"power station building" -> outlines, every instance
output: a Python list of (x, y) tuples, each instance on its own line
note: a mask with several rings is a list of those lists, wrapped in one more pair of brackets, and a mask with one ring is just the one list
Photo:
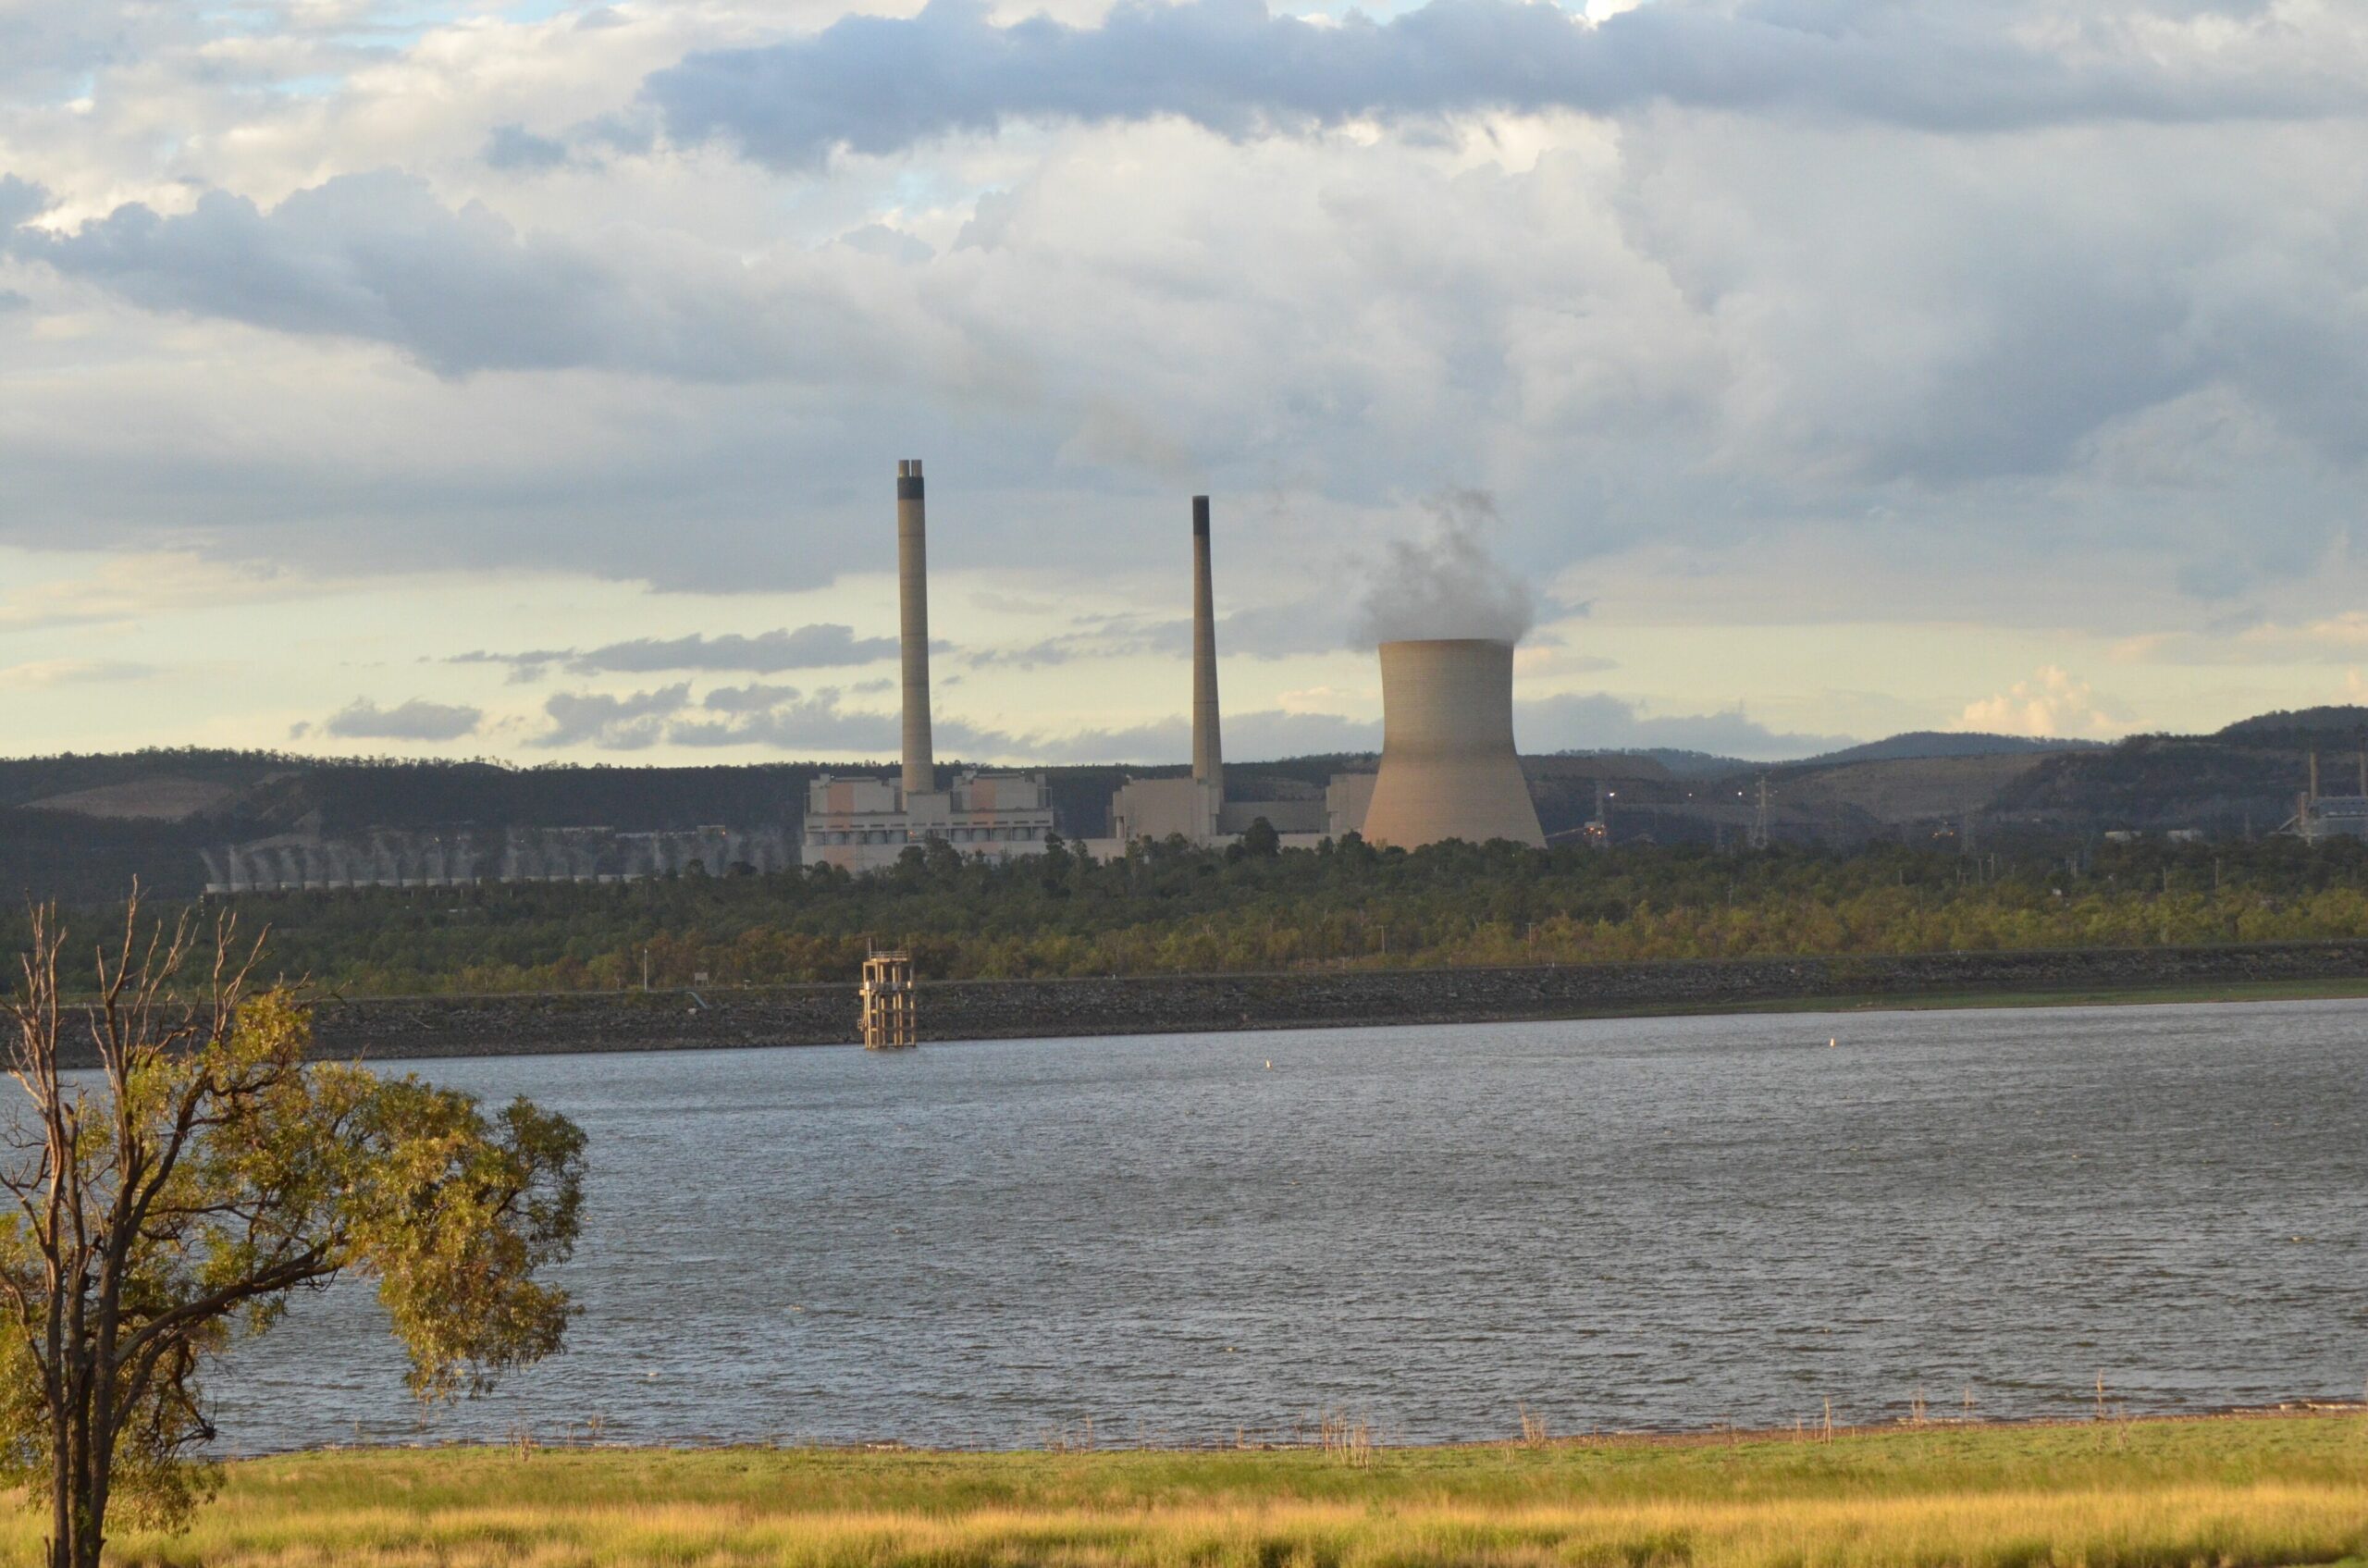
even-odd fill
[[(1263, 819), (1287, 846), (1306, 847), (1358, 831), (1372, 843), (1412, 849), (1449, 837), (1477, 843), (1500, 838), (1541, 847), (1545, 841), (1514, 746), (1511, 718), (1512, 646), (1480, 638), (1383, 643), (1384, 747), (1377, 772), (1335, 774), (1325, 788), (1276, 780), (1256, 798), (1229, 798), (1223, 760), (1215, 625), (1209, 497), (1191, 502), (1192, 629), (1191, 767), (1186, 777), (1128, 778), (1111, 797), (1109, 838), (1085, 841), (1096, 854), (1121, 854), (1136, 841), (1178, 838), (1202, 846), (1234, 842)], [(941, 789), (931, 747), (924, 478), (920, 460), (904, 460), (896, 474), (903, 755), (895, 778), (820, 776), (809, 784), (801, 858), (857, 872), (891, 867), (909, 849), (936, 840), (963, 854), (1001, 858), (1042, 853), (1055, 826), (1049, 789), (1042, 774), (964, 770)]]
[(1188, 777), (1128, 779), (1113, 796), (1110, 810), (1111, 837), (1104, 847), (1120, 852), (1132, 842), (1179, 837), (1197, 846), (1231, 842), (1263, 819), (1289, 845), (1312, 846), (1327, 833), (1326, 799), (1311, 786), (1307, 797), (1228, 800), (1224, 780), (1215, 629), (1209, 497), (1197, 495), (1191, 500), (1192, 598), (1191, 772)]
[(829, 864), (855, 873), (894, 866), (908, 848), (938, 840), (964, 854), (1001, 858), (1042, 853), (1054, 824), (1048, 788), (1042, 775), (965, 770), (944, 791), (938, 788), (931, 722), (924, 479), (920, 459), (898, 462), (896, 486), (902, 698), (902, 770), (895, 779), (819, 777), (810, 783), (801, 846), (805, 864)]
[(1231, 842), (1263, 818), (1288, 846), (1308, 846), (1356, 832), (1371, 842), (1411, 849), (1451, 837), (1477, 843), (1501, 838), (1541, 848), (1546, 842), (1515, 748), (1511, 719), (1512, 644), (1486, 639), (1400, 640), (1381, 645), (1385, 740), (1378, 772), (1335, 774), (1324, 790), (1299, 798), (1228, 799), (1222, 759), (1211, 561), (1209, 498), (1192, 500), (1192, 766), (1188, 777), (1129, 779), (1112, 797), (1110, 849), (1177, 836), (1200, 846)]

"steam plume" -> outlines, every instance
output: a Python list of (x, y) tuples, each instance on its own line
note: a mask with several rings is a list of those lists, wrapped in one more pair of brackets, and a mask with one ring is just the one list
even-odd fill
[(1362, 603), (1359, 628), (1363, 640), (1371, 643), (1412, 639), (1480, 638), (1518, 643), (1534, 623), (1533, 600), (1526, 586), (1490, 556), (1482, 535), (1498, 520), (1494, 497), (1478, 489), (1450, 489), (1424, 502), (1435, 525), (1427, 540), (1392, 542), (1387, 561), (1373, 575)]

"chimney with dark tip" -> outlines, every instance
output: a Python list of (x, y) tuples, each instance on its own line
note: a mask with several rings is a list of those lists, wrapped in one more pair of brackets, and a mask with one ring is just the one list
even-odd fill
[(899, 460), (896, 490), (903, 714), (902, 784), (906, 798), (933, 792), (935, 783), (931, 724), (924, 494), (921, 459)]
[(1224, 800), (1210, 549), (1210, 498), (1198, 495), (1192, 499), (1193, 537), (1193, 632), (1192, 775), (1195, 781), (1213, 787), (1220, 803)]

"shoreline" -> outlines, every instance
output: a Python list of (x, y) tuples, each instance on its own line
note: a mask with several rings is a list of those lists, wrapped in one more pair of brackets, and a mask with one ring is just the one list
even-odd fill
[[(961, 1042), (1710, 1016), (2368, 999), (2368, 940), (2180, 948), (2078, 949), (1676, 960), (1475, 968), (1346, 969), (999, 980), (922, 980), (917, 990), (919, 1043)], [(313, 1004), (317, 1057), (376, 1060), (856, 1044), (858, 987), (849, 982), (675, 990), (316, 997)]]
[[(1412, 969), (921, 982), (917, 995), (920, 1043), (1218, 1033), (1250, 1031), (1783, 1013), (2159, 1005), (2368, 998), (2368, 941), (2191, 948), (2088, 949), (1685, 960), (1467, 969)], [(322, 999), (314, 1015), (321, 1055), (377, 1059), (856, 1043), (858, 1001), (855, 984), (670, 991)]]
[[(1049, 1454), (1197, 1458), (1231, 1454), (1290, 1454), (1326, 1451), (1323, 1440), (1286, 1441), (1263, 1438), (1200, 1443), (1138, 1443), (1104, 1438), (1098, 1431), (1092, 1441), (1064, 1448), (933, 1446), (888, 1438), (839, 1441), (723, 1438), (640, 1442), (524, 1434), (536, 1450), (619, 1455), (687, 1455), (745, 1452), (846, 1457), (897, 1455), (917, 1459), (988, 1460), (1035, 1457)], [(1830, 1429), (1832, 1441), (1936, 1435), (1990, 1435), (2249, 1423), (2307, 1422), (2368, 1417), (2368, 1399), (2297, 1399), (2268, 1405), (2230, 1405), (2201, 1410), (2079, 1415), (1897, 1417), (1879, 1422), (1836, 1422)], [(1587, 1429), (1532, 1440), (1518, 1436), (1400, 1443), (1375, 1436), (1370, 1445), (1376, 1454), (1420, 1456), (1546, 1449), (1686, 1450), (1826, 1441), (1827, 1427), (1806, 1421), (1797, 1426)], [(484, 1453), (513, 1451), (518, 1438), (500, 1443), (479, 1438), (338, 1442), (220, 1456), (226, 1464), (250, 1464), (322, 1455)]]

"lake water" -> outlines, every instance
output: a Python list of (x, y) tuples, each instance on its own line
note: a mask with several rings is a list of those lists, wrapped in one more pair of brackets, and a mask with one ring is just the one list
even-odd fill
[(1595, 1021), (936, 1045), (884, 1056), (846, 1048), (448, 1060), (415, 1065), (426, 1077), (498, 1098), (522, 1092), (578, 1119), (591, 1137), (586, 1229), (565, 1278), (583, 1306), (566, 1353), (423, 1422), (366, 1287), (315, 1297), (213, 1383), (229, 1450), (516, 1433), (646, 1441), (733, 1438), (1030, 1447), (1091, 1421), (1100, 1442), (1197, 1442), (1289, 1434), (1326, 1410), (1353, 1412), (1394, 1441), (1511, 1437), (1524, 1403), (1558, 1431), (1783, 1425), (1900, 1416), (1919, 1389), (1938, 1414), (2030, 1416), (2092, 1411), (2098, 1380), (2131, 1414), (2361, 1394), (2368, 1375), (2368, 1004), (2335, 1003)]

